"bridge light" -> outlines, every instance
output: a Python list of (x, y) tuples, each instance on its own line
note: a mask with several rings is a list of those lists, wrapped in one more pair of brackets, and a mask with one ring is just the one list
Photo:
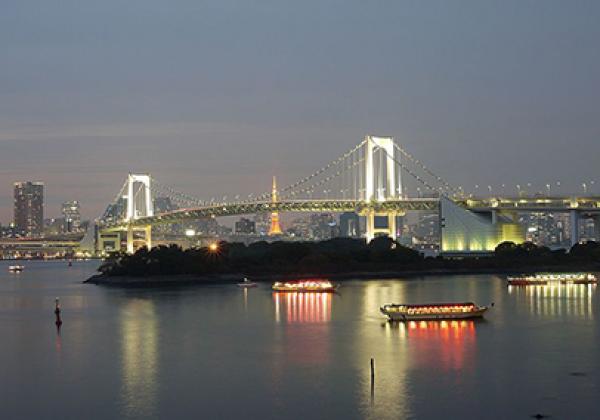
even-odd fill
[(217, 243), (214, 242), (208, 245), (210, 246), (208, 247), (211, 252), (217, 252), (219, 247)]

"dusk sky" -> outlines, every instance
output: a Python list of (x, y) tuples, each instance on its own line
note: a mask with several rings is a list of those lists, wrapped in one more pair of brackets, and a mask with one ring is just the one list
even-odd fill
[(474, 184), (496, 186), (532, 182), (540, 186), (560, 180), (562, 192), (581, 192), (581, 183), (595, 180), (600, 194), (600, 1), (293, 1), (160, 1), (156, 0), (50, 1), (3, 0), (0, 17), (0, 223), (12, 221), (12, 183), (18, 180), (43, 180), (46, 185), (46, 216), (58, 216), (62, 200), (80, 199), (84, 218), (97, 217), (114, 197), (129, 171), (149, 172), (166, 185), (203, 197), (266, 192), (274, 174), (285, 184), (310, 173), (358, 143), (367, 134), (390, 135), (452, 183), (473, 191)]

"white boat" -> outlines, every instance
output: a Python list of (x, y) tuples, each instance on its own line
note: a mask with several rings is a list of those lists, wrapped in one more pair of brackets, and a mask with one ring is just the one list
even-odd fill
[(548, 285), (549, 284), (596, 284), (598, 281), (596, 276), (591, 273), (538, 273), (530, 275), (525, 275), (514, 277), (507, 277), (508, 286)]
[(420, 304), (388, 304), (381, 307), (380, 311), (392, 321), (432, 320), (455, 319), (465, 319), (482, 317), (489, 307), (485, 306), (478, 306), (471, 302), (465, 302), (463, 303), (444, 303)]
[(237, 284), (238, 287), (243, 288), (251, 288), (259, 286), (257, 284), (257, 283), (249, 281), (249, 279), (248, 278), (244, 278), (243, 282)]
[(329, 280), (319, 279), (308, 279), (306, 280), (296, 280), (281, 282), (276, 282), (272, 285), (272, 289), (276, 292), (305, 292), (328, 293), (332, 293), (336, 291), (339, 285), (331, 283)]
[(8, 271), (11, 272), (16, 273), (21, 272), (23, 271), (25, 267), (22, 265), (11, 265), (8, 267)]

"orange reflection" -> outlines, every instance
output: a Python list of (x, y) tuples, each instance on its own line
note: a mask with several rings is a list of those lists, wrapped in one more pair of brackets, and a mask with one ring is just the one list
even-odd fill
[(400, 324), (401, 331), (408, 338), (412, 354), (416, 361), (430, 366), (438, 363), (443, 370), (458, 370), (466, 368), (470, 359), (475, 356), (476, 338), (475, 320), (453, 320), (451, 321), (412, 321)]
[(275, 308), (275, 319), (283, 328), (282, 353), (285, 357), (285, 363), (280, 368), (289, 362), (310, 365), (329, 364), (330, 352), (330, 328), (332, 293), (324, 293), (280, 292), (274, 292), (273, 297)]
[(273, 296), (275, 307), (276, 322), (281, 322), (281, 314), (285, 313), (287, 323), (323, 323), (331, 321), (331, 303), (332, 297), (331, 293), (313, 293), (291, 292), (274, 292)]

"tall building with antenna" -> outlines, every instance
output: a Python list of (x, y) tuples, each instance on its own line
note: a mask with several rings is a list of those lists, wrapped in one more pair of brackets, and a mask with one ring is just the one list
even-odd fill
[[(268, 234), (270, 236), (279, 235), (283, 234), (281, 228), (279, 221), (279, 215), (277, 211), (273, 211), (271, 214), (271, 221), (270, 228)], [(272, 191), (272, 203), (277, 203), (277, 187), (276, 178), (277, 177), (273, 176)]]

